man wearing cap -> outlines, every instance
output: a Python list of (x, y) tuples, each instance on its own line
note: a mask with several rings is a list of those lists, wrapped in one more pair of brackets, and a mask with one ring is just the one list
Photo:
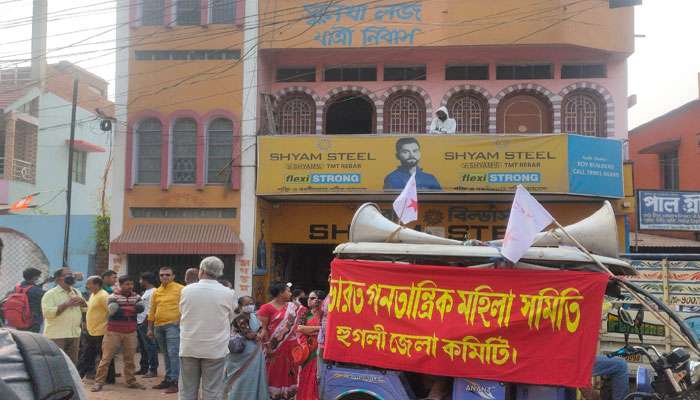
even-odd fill
[(217, 281), (223, 274), (223, 263), (219, 258), (211, 256), (201, 261), (199, 269), (199, 281), (182, 288), (180, 304), (180, 377), (180, 399), (196, 399), (201, 387), (201, 400), (223, 399), (225, 359), (229, 352), (228, 345), (230, 334), (230, 326), (234, 318), (234, 311), (236, 307), (234, 292)]

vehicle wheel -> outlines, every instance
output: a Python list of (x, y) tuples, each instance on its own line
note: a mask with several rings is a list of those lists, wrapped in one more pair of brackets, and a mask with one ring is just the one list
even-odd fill
[(336, 400), (380, 400), (379, 398), (372, 395), (368, 393), (358, 392), (354, 393), (350, 393), (345, 395), (343, 395)]

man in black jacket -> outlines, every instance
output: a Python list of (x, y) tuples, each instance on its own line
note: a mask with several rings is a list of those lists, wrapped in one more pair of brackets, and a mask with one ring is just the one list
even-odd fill
[(44, 292), (42, 288), (36, 284), (42, 272), (38, 269), (30, 267), (23, 271), (23, 276), (24, 280), (19, 284), (23, 288), (30, 287), (27, 292), (29, 305), (33, 320), (32, 326), (26, 330), (38, 333), (40, 332), (41, 325), (43, 321), (41, 303)]

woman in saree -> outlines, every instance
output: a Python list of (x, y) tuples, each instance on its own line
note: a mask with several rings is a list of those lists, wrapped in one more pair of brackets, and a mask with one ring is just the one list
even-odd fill
[(310, 308), (306, 324), (298, 327), (300, 335), (299, 342), (308, 347), (308, 356), (301, 362), (297, 396), (297, 400), (319, 400), (318, 384), (317, 379), (317, 354), (318, 350), (317, 337), (320, 329), (321, 305), (326, 296), (324, 291), (319, 290), (311, 292), (308, 297), (308, 304)]
[(297, 344), (297, 326), (303, 324), (307, 309), (289, 301), (292, 294), (288, 284), (280, 283), (274, 283), (270, 285), (269, 292), (274, 300), (261, 306), (257, 313), (257, 316), (262, 326), (259, 336), (265, 345), (268, 384), (271, 399), (292, 399), (296, 395), (297, 389), (298, 366), (293, 363), (292, 350)]
[(249, 296), (243, 296), (238, 299), (238, 305), (232, 325), (232, 340), (234, 348), (227, 357), (225, 376), (225, 400), (265, 400), (269, 399), (265, 365), (265, 358), (262, 346), (258, 341), (258, 335), (261, 325), (254, 312), (254, 299)]

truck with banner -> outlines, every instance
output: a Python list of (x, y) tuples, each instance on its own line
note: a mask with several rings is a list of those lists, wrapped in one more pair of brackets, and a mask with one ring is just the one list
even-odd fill
[[(473, 242), (459, 242), (404, 228), (386, 219), (374, 204), (365, 204), (357, 210), (350, 228), (350, 242), (337, 246), (332, 264), (329, 307), (324, 355), (327, 365), (321, 372), (320, 392), (322, 399), (357, 400), (432, 398), (473, 399), (570, 399), (577, 391), (568, 388), (590, 387), (592, 370), (597, 349), (604, 293), (611, 290), (611, 282), (618, 282), (639, 295), (644, 290), (609, 275), (635, 275), (635, 270), (625, 261), (607, 255), (587, 255), (578, 249), (552, 243), (553, 236), (563, 243), (561, 232), (543, 232), (516, 264), (504, 262), (496, 245)], [(688, 368), (688, 353), (660, 355), (653, 364), (660, 387), (671, 387), (672, 393), (695, 393), (688, 371), (686, 381), (664, 377), (670, 368)], [(597, 213), (574, 226), (566, 227), (567, 232), (577, 232), (584, 245), (599, 249), (582, 234), (587, 226), (597, 229), (615, 229), (605, 206)], [(697, 351), (699, 346), (681, 321), (678, 327), (690, 342), (692, 350)], [(645, 352), (651, 357), (651, 351), (642, 347), (625, 346), (629, 354)], [(679, 318), (661, 303), (654, 303), (654, 308), (667, 312), (676, 323)], [(616, 240), (617, 234), (611, 232), (596, 239)], [(623, 312), (622, 319), (628, 323), (630, 318)]]

